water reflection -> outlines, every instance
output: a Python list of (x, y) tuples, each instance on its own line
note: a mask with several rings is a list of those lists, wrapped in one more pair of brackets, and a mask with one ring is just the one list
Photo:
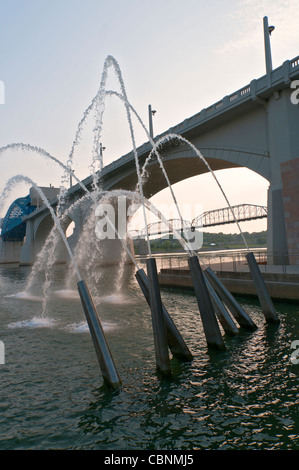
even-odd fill
[[(107, 332), (108, 339), (123, 382), (123, 388), (115, 392), (109, 391), (103, 383), (80, 303), (74, 294), (76, 290), (63, 291), (63, 270), (58, 271), (57, 281), (53, 287), (53, 295), (48, 304), (47, 317), (54, 320), (49, 328), (8, 327), (39, 317), (41, 302), (4, 296), (25, 290), (26, 277), (22, 274), (15, 278), (8, 269), (0, 271), (1, 332), (10, 355), (6, 368), (0, 370), (2, 381), (1, 398), (2, 408), (0, 439), (0, 448), (26, 447), (26, 433), (38, 436), (30, 442), (30, 448), (38, 448), (42, 439), (44, 448), (138, 449), (295, 449), (298, 445), (298, 365), (292, 365), (290, 344), (299, 334), (298, 305), (277, 304), (281, 320), (279, 325), (265, 324), (263, 315), (256, 302), (242, 298), (242, 304), (249, 312), (259, 329), (251, 332), (241, 329), (237, 337), (225, 336), (226, 351), (211, 351), (207, 349), (195, 297), (191, 294), (167, 289), (162, 291), (163, 301), (194, 356), (192, 363), (182, 363), (172, 357), (171, 364), (173, 376), (171, 380), (162, 380), (156, 370), (150, 311), (131, 273), (126, 274), (126, 291), (116, 294), (108, 283), (105, 290), (102, 285), (97, 297), (100, 313)], [(57, 428), (65, 430), (64, 435), (57, 435)], [(54, 445), (50, 439), (51, 434), (57, 437)], [(20, 435), (18, 443), (11, 437), (16, 435)], [(44, 429), (37, 423), (48, 422)], [(32, 412), (36, 418), (31, 420)]]

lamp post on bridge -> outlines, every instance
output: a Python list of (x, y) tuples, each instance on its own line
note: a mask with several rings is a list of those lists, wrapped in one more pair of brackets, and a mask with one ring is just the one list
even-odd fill
[(103, 147), (102, 143), (100, 143), (100, 156), (102, 157), (103, 156), (103, 152), (106, 148), (107, 147)]
[(101, 142), (100, 144), (100, 153), (101, 163), (103, 160), (102, 161), (103, 157), (103, 152), (106, 148), (107, 147), (103, 147)]
[(152, 116), (155, 115), (156, 111), (157, 110), (152, 110), (151, 105), (148, 105), (149, 119), (149, 133), (152, 139), (154, 138), (153, 129), (153, 121)]
[(266, 15), (263, 19), (264, 29), (264, 38), (265, 52), (266, 68), (266, 72), (267, 74), (271, 72), (272, 70), (272, 60), (271, 53), (270, 36), (273, 31), (274, 31), (275, 27), (273, 26), (269, 26), (268, 23), (268, 18)]
[(70, 188), (73, 186), (72, 175), (74, 172), (75, 171), (71, 169), (70, 172), (70, 176), (69, 174), (70, 178)]

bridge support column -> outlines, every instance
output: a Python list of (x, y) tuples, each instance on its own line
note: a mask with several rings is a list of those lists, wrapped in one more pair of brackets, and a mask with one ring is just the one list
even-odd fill
[(299, 265), (299, 208), (298, 204), (299, 196), (299, 157), (290, 161), (282, 163), (281, 166), (282, 184), (283, 198), (285, 221), (289, 262), (292, 265)]
[(93, 209), (95, 218), (94, 226), (90, 235), (97, 238), (99, 242), (100, 253), (98, 261), (99, 261), (99, 265), (119, 265), (120, 263), (129, 264), (133, 262), (134, 252), (133, 240), (127, 236), (127, 227), (128, 219), (127, 215), (130, 202), (125, 196), (113, 196), (106, 199), (100, 200), (98, 206)]
[(289, 263), (285, 256), (288, 252), (287, 238), (283, 197), (282, 165), (298, 157), (299, 135), (298, 131), (299, 121), (298, 105), (293, 104), (291, 98), (292, 89), (289, 87), (280, 91), (276, 90), (268, 100), (267, 111), (268, 134), (267, 137), (268, 141), (271, 166), (271, 171), (270, 186), (268, 196), (268, 240), (269, 264), (284, 264)]
[[(47, 213), (33, 219), (26, 219), (26, 232), (25, 241), (21, 249), (19, 265), (32, 265), (43, 248), (46, 241), (54, 225), (51, 214)], [(54, 252), (55, 256), (55, 263), (64, 263), (66, 260), (66, 251), (65, 246), (58, 231), (57, 232), (57, 239)]]
[(23, 243), (22, 241), (3, 241), (1, 237), (0, 240), (0, 264), (19, 263), (20, 258), (20, 254)]
[(34, 220), (27, 220), (26, 223), (26, 234), (25, 241), (21, 249), (20, 254), (19, 264), (22, 265), (32, 265), (34, 262), (35, 257), (34, 240)]
[(267, 232), (268, 262), (268, 264), (281, 265), (288, 264), (288, 259), (287, 252), (288, 254), (287, 239), (285, 225), (285, 216), (284, 212), (282, 188), (279, 186), (272, 189), (272, 184), (268, 191), (268, 209)]

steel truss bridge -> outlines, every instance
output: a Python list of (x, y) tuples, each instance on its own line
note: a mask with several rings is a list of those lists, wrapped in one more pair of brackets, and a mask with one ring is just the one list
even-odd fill
[(195, 231), (197, 229), (234, 223), (237, 221), (242, 222), (265, 218), (267, 218), (267, 207), (258, 205), (248, 204), (241, 204), (233, 206), (209, 211), (207, 211), (194, 218), (191, 222), (179, 219), (172, 219), (167, 221), (167, 223), (160, 221), (152, 223), (140, 231), (131, 232), (132, 238), (145, 238), (148, 232), (150, 236), (171, 234), (175, 231), (182, 233), (185, 230)]
[(36, 208), (36, 206), (32, 205), (30, 195), (19, 198), (14, 201), (10, 206), (5, 216), (1, 221), (1, 237), (3, 241), (23, 241), (26, 233), (26, 224), (23, 220), (23, 218), (33, 212)]
[(267, 216), (267, 206), (262, 206), (250, 204), (242, 204), (223, 208), (205, 212), (199, 216), (194, 219), (191, 223), (192, 227), (207, 227), (226, 224), (235, 223), (235, 221), (241, 222), (264, 218), (268, 217)]

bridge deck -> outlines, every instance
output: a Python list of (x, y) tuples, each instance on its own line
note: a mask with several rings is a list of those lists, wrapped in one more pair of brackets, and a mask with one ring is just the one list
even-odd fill
[[(155, 142), (168, 134), (173, 133), (183, 136), (187, 139), (198, 132), (200, 128), (206, 129), (215, 126), (217, 122), (225, 122), (229, 115), (237, 115), (255, 108), (272, 95), (274, 91), (289, 88), (292, 81), (299, 78), (299, 55), (293, 59), (285, 61), (282, 65), (274, 70), (270, 73), (252, 81), (245, 86), (189, 118), (169, 129), (161, 135), (155, 137)], [(135, 165), (135, 157), (132, 151), (109, 164), (104, 167), (102, 171), (102, 176), (104, 183), (110, 178), (112, 182), (108, 185), (107, 189), (110, 189), (116, 185), (120, 188), (119, 184), (125, 176), (131, 172)], [(137, 149), (141, 164), (152, 149), (150, 142), (146, 142)], [(68, 190), (69, 197), (75, 197), (76, 194), (82, 194), (82, 188), (77, 184)], [(27, 219), (39, 216), (43, 211), (47, 211), (47, 207), (43, 207), (26, 217)], [(87, 188), (91, 188), (92, 182), (92, 175), (82, 181)], [(53, 205), (57, 204), (57, 198), (50, 203)]]

